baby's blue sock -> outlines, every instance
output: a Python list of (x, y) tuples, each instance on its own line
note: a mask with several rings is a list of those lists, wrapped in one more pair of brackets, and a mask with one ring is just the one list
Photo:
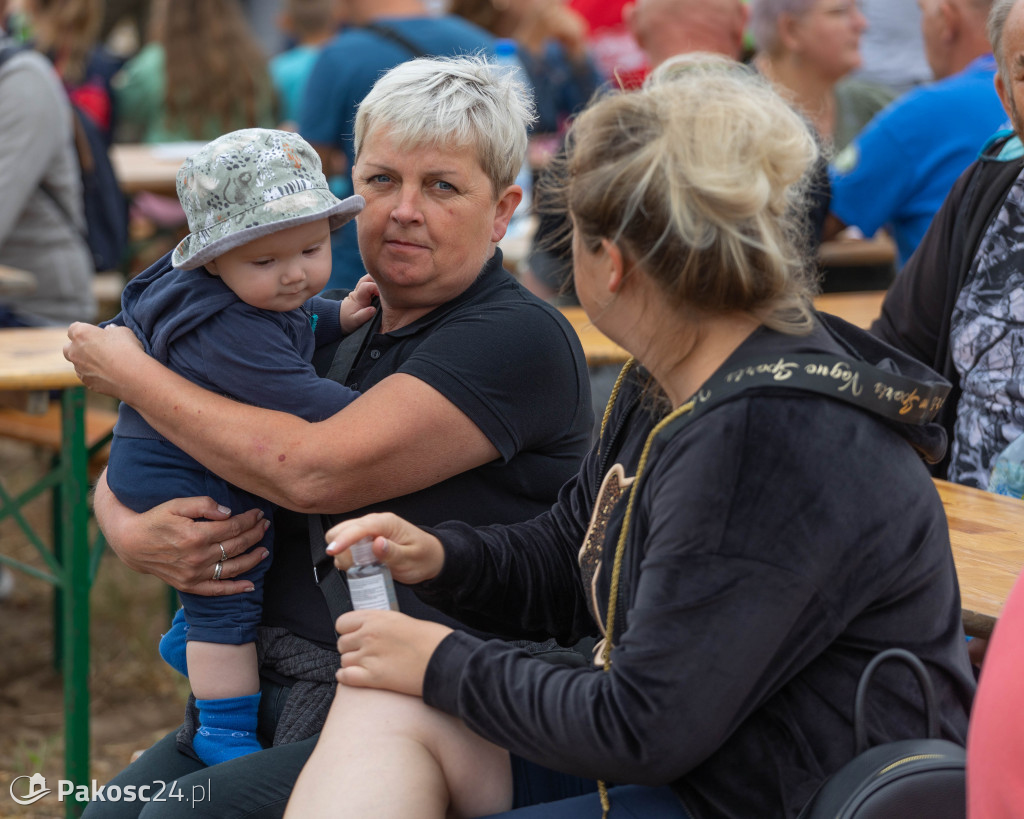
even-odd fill
[(210, 700), (195, 700), (200, 716), (200, 726), (193, 740), (193, 748), (204, 763), (212, 765), (252, 753), (262, 749), (256, 735), (258, 708), (261, 694)]
[(179, 608), (175, 614), (169, 631), (161, 637), (159, 645), (159, 652), (162, 658), (173, 668), (184, 676), (188, 677), (187, 666), (186, 645), (189, 626), (185, 620), (183, 608)]

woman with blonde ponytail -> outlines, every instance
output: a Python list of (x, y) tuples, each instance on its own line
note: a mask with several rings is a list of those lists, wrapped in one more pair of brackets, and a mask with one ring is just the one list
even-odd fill
[[(960, 619), (959, 598), (942, 505), (921, 459), (941, 456), (945, 437), (931, 420), (949, 386), (933, 373), (843, 321), (813, 312), (808, 267), (792, 217), (817, 150), (808, 126), (760, 77), (734, 62), (696, 55), (662, 66), (640, 91), (606, 95), (579, 116), (568, 138), (563, 198), (573, 222), (574, 282), (581, 304), (597, 327), (632, 353), (609, 402), (598, 443), (550, 511), (527, 523), (477, 529), (455, 522), (424, 531), (389, 513), (371, 514), (339, 524), (326, 534), (338, 568), (352, 566), (349, 547), (365, 537), (396, 580), (466, 623), (517, 638), (552, 633), (566, 646), (591, 633), (600, 638), (591, 668), (556, 667), (511, 646), (388, 611), (355, 611), (337, 619), (341, 665), (332, 712), (288, 805), (294, 816), (399, 817), (481, 816), (558, 817), (795, 817), (820, 784), (854, 756), (853, 703), (858, 677), (877, 651), (900, 645), (922, 658), (936, 687), (941, 735), (963, 743), (973, 685)], [(884, 667), (877, 681), (876, 742), (914, 736), (923, 719), (911, 682)]]

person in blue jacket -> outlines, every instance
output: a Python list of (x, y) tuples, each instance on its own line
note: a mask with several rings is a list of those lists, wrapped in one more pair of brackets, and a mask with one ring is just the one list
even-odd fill
[[(353, 218), (364, 206), (361, 196), (338, 200), (329, 190), (316, 152), (297, 134), (265, 129), (242, 129), (217, 138), (187, 159), (178, 174), (177, 188), (191, 231), (176, 248), (126, 285), (120, 313), (111, 323), (130, 327), (150, 354), (193, 382), (243, 402), (296, 414), (312, 422), (330, 417), (358, 394), (345, 386), (317, 376), (311, 363), (315, 347), (335, 340), (372, 317), (374, 285), (365, 281), (341, 303), (318, 296), (331, 270), (330, 232)], [(260, 694), (254, 636), (261, 619), (262, 579), (270, 563), (268, 558), (245, 576), (254, 583), (253, 593), (220, 597), (181, 594), (183, 607), (161, 644), (161, 653), (170, 664), (189, 677), (202, 723), (192, 747), (205, 763), (214, 764), (261, 749), (255, 733)], [(260, 508), (269, 524), (274, 506), (223, 480), (157, 433), (138, 412), (122, 402), (110, 452), (108, 483), (118, 500), (139, 513), (176, 497), (206, 494), (227, 508)], [(269, 526), (259, 546), (269, 549), (274, 534)]]
[(863, 130), (831, 163), (831, 217), (825, 231), (829, 237), (844, 226), (854, 226), (868, 237), (884, 226), (891, 234), (898, 248), (898, 269), (905, 266), (959, 175), (975, 160), (991, 134), (1007, 121), (993, 82), (997, 66), (985, 29), (990, 0), (971, 2), (944, 0), (922, 0), (922, 29), (928, 60), (937, 81), (911, 90), (874, 116)]

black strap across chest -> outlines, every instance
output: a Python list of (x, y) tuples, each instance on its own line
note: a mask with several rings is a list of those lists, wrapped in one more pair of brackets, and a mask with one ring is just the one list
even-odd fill
[[(325, 551), (325, 520), (323, 515), (314, 513), (307, 516), (309, 535), (309, 544), (315, 582), (324, 596), (333, 621), (343, 613), (353, 609), (346, 581), (334, 567), (333, 560)], [(375, 320), (370, 320), (342, 340), (337, 347), (330, 367), (325, 377), (343, 384), (351, 371), (367, 338), (376, 324)]]

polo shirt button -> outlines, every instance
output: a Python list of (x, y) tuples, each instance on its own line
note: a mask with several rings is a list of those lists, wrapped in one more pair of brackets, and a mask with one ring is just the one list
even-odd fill
[(372, 349), (370, 352), (370, 357), (375, 360), (379, 358), (381, 354), (380, 350), (376, 349)]

